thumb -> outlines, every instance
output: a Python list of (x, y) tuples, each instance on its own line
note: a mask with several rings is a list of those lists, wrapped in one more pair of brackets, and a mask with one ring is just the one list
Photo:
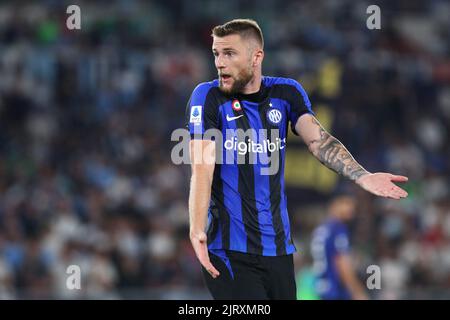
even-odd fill
[(391, 175), (391, 181), (400, 182), (404, 182), (408, 181), (408, 177), (399, 175)]
[(199, 241), (203, 243), (204, 242), (207, 240), (207, 237), (205, 233), (203, 232), (202, 232), (198, 234), (197, 237)]

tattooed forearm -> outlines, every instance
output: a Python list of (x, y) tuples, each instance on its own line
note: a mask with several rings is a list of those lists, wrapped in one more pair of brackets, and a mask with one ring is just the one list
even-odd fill
[(368, 174), (368, 173), (352, 156), (342, 143), (337, 139), (324, 130), (314, 117), (312, 120), (318, 127), (320, 131), (320, 138), (312, 141), (308, 144), (308, 148), (319, 161), (332, 170), (352, 180), (356, 180), (363, 175)]

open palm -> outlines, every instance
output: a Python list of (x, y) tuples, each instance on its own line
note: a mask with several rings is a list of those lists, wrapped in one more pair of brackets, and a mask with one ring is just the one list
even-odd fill
[(404, 182), (408, 181), (408, 178), (404, 176), (390, 174), (390, 173), (379, 172), (377, 173), (371, 173), (363, 176), (356, 180), (357, 184), (367, 191), (375, 195), (388, 198), (397, 199), (405, 198), (409, 195), (406, 191), (394, 184), (394, 182)]

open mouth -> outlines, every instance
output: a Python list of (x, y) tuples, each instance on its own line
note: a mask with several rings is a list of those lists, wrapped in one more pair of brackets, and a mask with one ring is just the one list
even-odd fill
[(226, 81), (230, 79), (232, 77), (229, 75), (222, 75), (224, 74), (220, 75), (220, 79), (223, 81)]

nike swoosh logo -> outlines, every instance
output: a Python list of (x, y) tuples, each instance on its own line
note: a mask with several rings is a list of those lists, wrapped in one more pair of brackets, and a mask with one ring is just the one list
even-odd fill
[(226, 117), (227, 121), (232, 121), (237, 119), (243, 116), (243, 115), (236, 116), (234, 117), (230, 117), (227, 113)]

